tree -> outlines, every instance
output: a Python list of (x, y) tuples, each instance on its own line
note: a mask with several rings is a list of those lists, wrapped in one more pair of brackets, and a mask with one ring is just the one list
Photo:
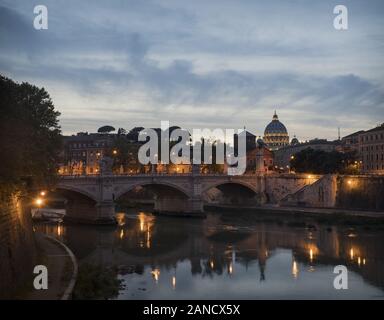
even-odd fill
[(140, 170), (141, 166), (139, 162), (137, 157), (139, 149), (141, 144), (134, 142), (130, 141), (126, 135), (118, 135), (114, 137), (113, 144), (107, 154), (108, 155), (113, 158), (113, 170), (118, 173), (121, 167), (122, 167), (126, 170), (134, 172), (138, 172)]
[(123, 128), (119, 128), (117, 133), (119, 136), (122, 135), (126, 135), (127, 133), (125, 129)]
[(130, 140), (132, 142), (137, 142), (138, 140), (138, 138), (140, 131), (144, 130), (144, 127), (133, 127), (135, 128), (131, 129), (127, 135), (128, 140)]
[(116, 130), (115, 129), (115, 128), (109, 125), (105, 125), (105, 126), (100, 127), (97, 132), (100, 133), (109, 133)]
[(25, 185), (25, 180), (35, 185), (46, 185), (56, 174), (56, 167), (61, 149), (61, 140), (60, 127), (58, 121), (58, 117), (60, 113), (56, 111), (49, 95), (44, 88), (40, 88), (25, 82), (19, 84), (5, 77), (0, 75), (0, 131), (2, 136), (0, 140), (1, 159), (0, 174), (1, 186), (11, 186), (16, 187), (22, 184)]
[(315, 150), (311, 148), (306, 149), (302, 150), (294, 155), (290, 162), (290, 166), (292, 170), (302, 173), (302, 172), (309, 173), (319, 174), (338, 173), (350, 173), (353, 168), (354, 164), (356, 160), (356, 154), (352, 153), (343, 153), (335, 151), (328, 152), (321, 150)]

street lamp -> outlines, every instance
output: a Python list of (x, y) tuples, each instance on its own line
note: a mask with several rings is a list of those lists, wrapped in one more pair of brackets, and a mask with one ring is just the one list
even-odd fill
[(44, 200), (41, 198), (36, 198), (35, 200), (35, 204), (40, 207), (42, 204), (43, 206)]

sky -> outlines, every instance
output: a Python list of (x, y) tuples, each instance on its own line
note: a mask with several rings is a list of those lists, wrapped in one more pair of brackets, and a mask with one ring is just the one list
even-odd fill
[[(371, 129), (384, 121), (384, 1), (380, 0), (268, 0), (263, 1), (251, 0), (109, 0), (62, 0), (42, 1), (0, 0), (0, 73), (19, 82), (26, 81), (47, 89), (57, 109), (61, 112), (60, 122), (64, 135), (82, 131), (95, 132), (102, 124), (130, 129), (136, 126), (159, 127), (161, 119), (184, 128), (245, 128), (257, 136), (262, 135), (275, 110), (287, 128), (290, 136), (296, 135), (300, 140), (319, 138), (336, 139), (339, 126), (342, 136), (363, 129)], [(348, 8), (348, 30), (336, 30), (333, 25), (334, 15), (333, 10), (340, 3)], [(33, 10), (36, 5), (45, 5), (48, 10), (48, 30), (34, 30), (33, 23), (35, 16)]]

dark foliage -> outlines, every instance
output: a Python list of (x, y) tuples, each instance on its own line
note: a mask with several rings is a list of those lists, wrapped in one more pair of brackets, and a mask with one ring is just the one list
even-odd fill
[(116, 270), (110, 269), (106, 269), (101, 267), (88, 264), (85, 264), (79, 267), (79, 272), (75, 288), (73, 294), (73, 299), (78, 300), (98, 300), (102, 299), (104, 300), (113, 298), (117, 296), (119, 292), (119, 290), (123, 288), (121, 280), (117, 279), (117, 274)]
[(293, 158), (290, 162), (290, 165), (293, 170), (300, 173), (301, 172), (318, 174), (339, 173), (355, 173), (351, 171), (355, 170), (354, 169), (355, 155), (350, 153), (343, 153), (335, 151), (329, 152), (321, 150), (315, 150), (310, 147), (295, 154)]
[(98, 133), (109, 133), (116, 130), (115, 129), (115, 128), (111, 126), (107, 125), (105, 126), (103, 126), (98, 129)]
[(61, 136), (58, 121), (59, 112), (55, 110), (54, 106), (50, 97), (46, 90), (24, 82), (20, 84), (0, 75), (0, 130), (1, 134), (0, 143), (1, 156), (0, 179), (2, 186), (17, 186), (27, 181), (31, 184), (47, 184), (51, 178), (55, 176), (56, 172), (56, 165), (61, 147)]

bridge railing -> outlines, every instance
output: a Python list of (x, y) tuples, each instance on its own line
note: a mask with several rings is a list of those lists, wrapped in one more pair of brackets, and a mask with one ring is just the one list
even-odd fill
[[(156, 177), (164, 177), (162, 176), (170, 177), (174, 177), (197, 176), (210, 176), (215, 177), (217, 176), (224, 177), (222, 176), (235, 177), (237, 176), (231, 176), (225, 173), (202, 173), (198, 174), (188, 173), (124, 173), (122, 174), (103, 175), (97, 174), (82, 174), (84, 175), (78, 174), (72, 175), (68, 174), (64, 175), (59, 175), (59, 178), (69, 178), (67, 179), (76, 178), (85, 178), (110, 177), (151, 177), (149, 176)], [(240, 176), (256, 176), (256, 174), (254, 173), (246, 173), (244, 174)]]

